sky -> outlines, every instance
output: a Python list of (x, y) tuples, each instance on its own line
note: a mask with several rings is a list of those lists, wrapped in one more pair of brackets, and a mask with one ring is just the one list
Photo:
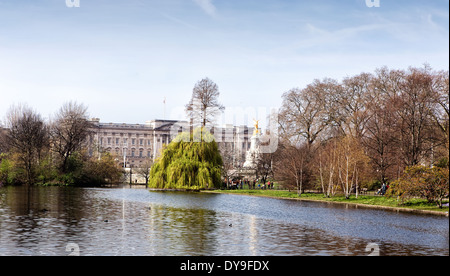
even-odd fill
[(189, 102), (194, 85), (206, 76), (218, 85), (221, 94), (219, 100), (226, 108), (226, 114), (220, 123), (252, 125), (254, 116), (262, 120), (270, 110), (281, 106), (283, 93), (295, 87), (302, 88), (316, 79), (331, 78), (338, 80), (364, 72), (373, 72), (378, 68), (386, 66), (392, 69), (406, 69), (410, 66), (420, 67), (426, 63), (436, 70), (449, 70), (449, 0), (379, 0), (379, 7), (369, 7), (366, 0), (112, 0), (79, 0), (79, 7), (66, 4), (77, 0), (0, 0), (0, 121), (4, 121), (7, 110), (14, 104), (25, 103), (46, 118), (50, 118), (65, 102), (76, 101), (88, 107), (90, 117), (100, 118), (102, 122), (128, 123), (133, 124), (155, 119), (184, 119), (184, 106)]

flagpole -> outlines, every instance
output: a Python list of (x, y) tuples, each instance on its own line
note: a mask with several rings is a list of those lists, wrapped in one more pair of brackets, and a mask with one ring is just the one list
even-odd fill
[(165, 122), (166, 118), (166, 98), (165, 96), (163, 101), (164, 105), (164, 118), (163, 118)]

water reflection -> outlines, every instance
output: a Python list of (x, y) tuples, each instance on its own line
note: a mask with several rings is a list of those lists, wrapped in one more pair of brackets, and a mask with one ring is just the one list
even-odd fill
[(204, 255), (215, 250), (216, 238), (214, 234), (219, 224), (214, 211), (195, 209), (186, 210), (177, 208), (165, 208), (157, 205), (153, 205), (149, 217), (150, 226), (149, 229), (150, 236), (149, 237), (151, 241), (159, 241), (156, 245), (154, 254), (161, 255), (175, 254), (200, 255)]
[(448, 218), (401, 214), (376, 210), (357, 209), (293, 201), (225, 195), (151, 192), (139, 189), (91, 189), (47, 187), (8, 187), (0, 189), (0, 255), (68, 255), (65, 250), (68, 243), (79, 244), (81, 255), (367, 255), (366, 247), (371, 242), (379, 245), (381, 255), (448, 255)]

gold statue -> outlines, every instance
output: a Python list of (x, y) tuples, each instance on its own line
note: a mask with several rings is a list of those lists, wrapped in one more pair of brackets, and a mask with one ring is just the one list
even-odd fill
[(258, 134), (259, 132), (259, 120), (257, 120), (253, 119), (255, 123), (254, 126), (255, 126), (254, 135)]

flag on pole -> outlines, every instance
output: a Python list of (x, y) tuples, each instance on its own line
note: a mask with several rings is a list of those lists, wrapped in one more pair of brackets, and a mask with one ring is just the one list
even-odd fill
[(163, 118), (165, 122), (166, 119), (166, 98), (165, 96), (163, 101), (164, 107), (164, 117)]

